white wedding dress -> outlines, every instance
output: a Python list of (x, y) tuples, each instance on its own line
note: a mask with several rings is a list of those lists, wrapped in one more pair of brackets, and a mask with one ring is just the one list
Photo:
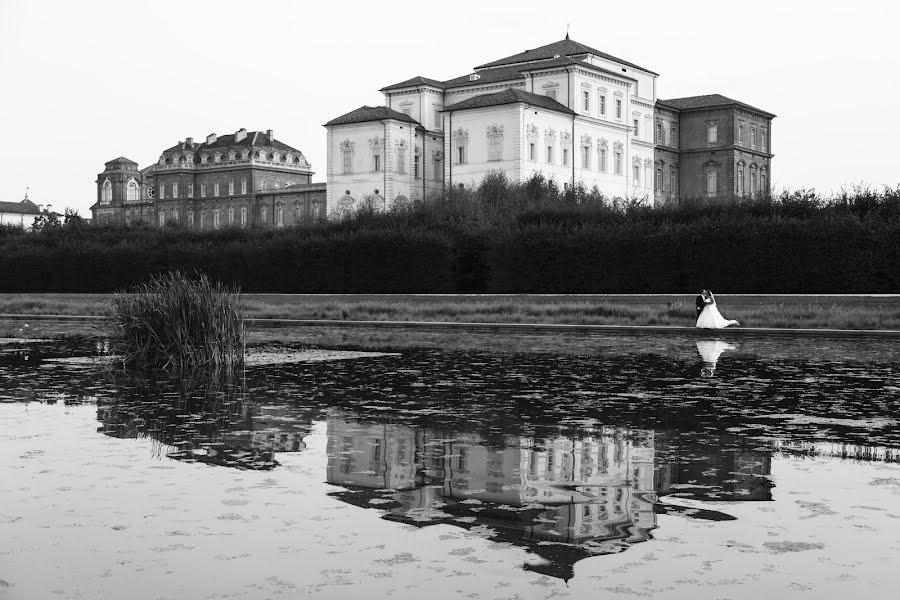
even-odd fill
[(716, 305), (714, 298), (707, 299), (707, 301), (696, 322), (696, 327), (704, 329), (718, 329), (725, 328), (731, 325), (739, 326), (738, 321), (725, 319), (720, 313)]

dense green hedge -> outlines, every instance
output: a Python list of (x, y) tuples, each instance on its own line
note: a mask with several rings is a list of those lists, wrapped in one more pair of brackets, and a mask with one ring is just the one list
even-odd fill
[(500, 175), (489, 177), (479, 189), (455, 191), (450, 195), (380, 213), (363, 210), (347, 220), (278, 231), (232, 229), (199, 233), (178, 228), (127, 228), (84, 226), (72, 223), (31, 233), (0, 226), (0, 292), (107, 292), (148, 280), (151, 274), (174, 269), (205, 272), (214, 280), (239, 284), (246, 292), (367, 293), (529, 292), (616, 293), (693, 292), (704, 287), (731, 293), (900, 293), (900, 189), (875, 192), (861, 189), (827, 200), (807, 192), (739, 202), (681, 200), (653, 209), (628, 201), (611, 201), (581, 188), (562, 194), (553, 183), (538, 179), (511, 185)]

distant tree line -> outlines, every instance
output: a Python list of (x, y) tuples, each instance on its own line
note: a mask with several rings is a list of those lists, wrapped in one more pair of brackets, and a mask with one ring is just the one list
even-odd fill
[(355, 293), (691, 293), (703, 288), (732, 293), (900, 293), (900, 188), (877, 190), (859, 188), (827, 199), (810, 190), (732, 202), (713, 199), (679, 199), (651, 209), (637, 201), (610, 200), (595, 190), (559, 190), (555, 183), (538, 176), (524, 182), (510, 182), (501, 174), (492, 174), (475, 189), (454, 189), (444, 195), (379, 211), (364, 206), (346, 219), (277, 230), (228, 228), (214, 231), (143, 227), (87, 226), (75, 218), (28, 232), (9, 227), (0, 228), (0, 292), (105, 292), (124, 289), (165, 271), (204, 272), (213, 280), (237, 284), (246, 292)]

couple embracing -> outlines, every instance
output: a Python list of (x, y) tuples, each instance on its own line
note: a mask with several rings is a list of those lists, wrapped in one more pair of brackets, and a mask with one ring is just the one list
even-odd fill
[(725, 319), (720, 313), (716, 305), (715, 299), (711, 291), (704, 289), (696, 298), (696, 304), (697, 318), (696, 327), (706, 329), (718, 329), (727, 327), (731, 325), (739, 326), (738, 321)]

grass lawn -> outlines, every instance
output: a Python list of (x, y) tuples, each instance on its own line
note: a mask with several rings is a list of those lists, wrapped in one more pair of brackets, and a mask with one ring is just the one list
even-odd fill
[[(692, 326), (695, 320), (694, 295), (675, 294), (643, 295), (310, 295), (245, 294), (243, 298), (247, 316), (257, 318), (471, 322), (541, 323), (625, 325), (669, 325)], [(794, 295), (734, 295), (716, 294), (717, 302), (723, 315), (748, 327), (862, 329), (900, 329), (900, 296)], [(103, 315), (113, 295), (104, 294), (0, 294), (0, 314)]]

